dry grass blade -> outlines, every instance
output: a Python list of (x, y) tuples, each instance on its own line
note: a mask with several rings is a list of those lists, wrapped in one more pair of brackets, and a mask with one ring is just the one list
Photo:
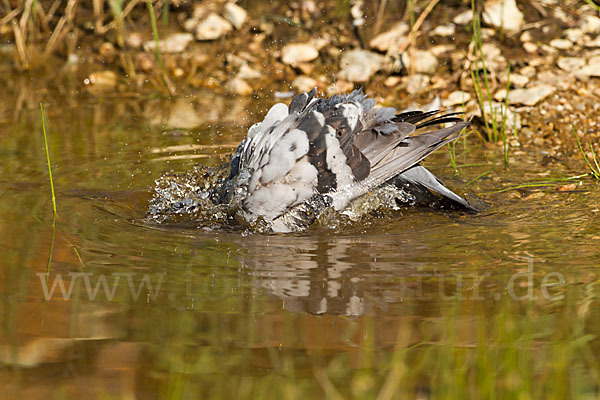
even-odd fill
[(433, 9), (439, 2), (439, 0), (431, 0), (431, 1), (424, 10), (416, 21), (411, 30), (409, 34), (403, 43), (399, 47), (396, 51), (400, 53), (404, 52), (410, 45), (414, 37), (420, 28), (422, 24)]

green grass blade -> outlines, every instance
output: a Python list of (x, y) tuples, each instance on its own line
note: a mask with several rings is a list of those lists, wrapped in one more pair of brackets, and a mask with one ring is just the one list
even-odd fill
[(55, 193), (52, 174), (48, 143), (45, 122), (43, 106), (40, 102), (40, 107), (42, 123), (42, 127), (44, 139), (46, 156), (49, 175), (51, 190), (53, 208), (53, 212), (56, 217), (57, 214), (57, 210)]

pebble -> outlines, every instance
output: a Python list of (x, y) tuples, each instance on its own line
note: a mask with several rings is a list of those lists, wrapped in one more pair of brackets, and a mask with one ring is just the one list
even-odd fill
[(575, 28), (571, 28), (564, 31), (564, 34), (567, 39), (574, 43), (579, 43), (582, 39), (584, 35), (584, 33), (582, 29)]
[(135, 63), (136, 67), (147, 73), (150, 72), (155, 69), (155, 64), (153, 56), (152, 56), (147, 53), (138, 53), (135, 57)]
[(508, 96), (508, 104), (518, 105), (533, 106), (537, 104), (555, 92), (556, 88), (549, 85), (544, 84), (525, 89), (517, 89), (511, 90)]
[(450, 93), (446, 99), (441, 102), (444, 107), (451, 107), (459, 105), (460, 106), (467, 103), (471, 98), (470, 93), (463, 91), (458, 90)]
[(223, 15), (234, 27), (236, 29), (240, 29), (243, 25), (247, 18), (247, 11), (243, 8), (239, 6), (234, 3), (227, 3), (224, 8)]
[(112, 90), (117, 86), (118, 76), (115, 72), (106, 70), (107, 71), (102, 71), (92, 72), (84, 81), (84, 83), (88, 89), (93, 92), (104, 92)]
[(594, 57), (589, 60), (588, 64), (574, 72), (574, 75), (579, 79), (583, 81), (590, 77), (600, 77), (600, 57)]
[(590, 41), (586, 41), (584, 44), (584, 47), (589, 48), (596, 48), (600, 47), (600, 34), (599, 36), (595, 38), (596, 39)]
[(582, 29), (585, 33), (594, 34), (599, 34), (600, 32), (600, 18), (593, 15), (585, 15), (582, 19), (581, 27)]
[[(187, 47), (190, 42), (194, 40), (193, 34), (188, 33), (175, 33), (168, 36), (164, 39), (159, 41), (159, 47), (162, 53), (179, 53), (184, 51)], [(156, 43), (153, 39), (145, 42), (143, 46), (145, 51), (150, 52), (155, 51), (156, 47)]]
[(557, 61), (558, 67), (564, 71), (568, 72), (572, 72), (578, 70), (582, 68), (586, 65), (586, 60), (576, 57), (560, 57)]
[(214, 40), (218, 39), (233, 29), (231, 25), (227, 20), (214, 13), (210, 13), (206, 19), (202, 21), (196, 26), (195, 30), (197, 39), (203, 41)]
[(571, 184), (561, 185), (557, 187), (557, 191), (562, 192), (568, 192), (576, 190), (578, 184), (572, 183)]
[(573, 45), (574, 44), (570, 41), (566, 39), (553, 39), (550, 43), (551, 46), (557, 49), (564, 50), (570, 49)]
[(457, 15), (453, 18), (452, 22), (457, 25), (464, 25), (468, 24), (472, 22), (473, 13), (472, 10), (467, 10)]
[(407, 36), (409, 31), (409, 26), (403, 22), (399, 22), (394, 25), (389, 31), (382, 33), (376, 36), (369, 42), (369, 46), (373, 48), (382, 52), (387, 52), (390, 54), (397, 54), (398, 52), (394, 50), (403, 43)]
[(282, 63), (294, 66), (298, 63), (311, 61), (317, 58), (319, 54), (318, 50), (313, 46), (307, 43), (291, 43), (283, 47), (282, 52)]
[(430, 79), (427, 75), (419, 74), (412, 74), (405, 78), (404, 85), (406, 90), (410, 95), (414, 95), (426, 91), (429, 87)]
[(228, 82), (225, 86), (226, 92), (237, 95), (249, 95), (253, 93), (253, 89), (245, 80), (235, 77)]
[(531, 42), (525, 42), (524, 44), (523, 42), (523, 47), (526, 52), (532, 54), (537, 52), (538, 50), (538, 46), (535, 44)]
[[(419, 50), (414, 51), (414, 72), (417, 73), (430, 74), (434, 74), (437, 70), (439, 63), (437, 58), (431, 52), (427, 51)], [(402, 53), (402, 60), (405, 66), (409, 69), (411, 69), (411, 58), (408, 52)]]
[(384, 81), (384, 85), (387, 87), (391, 88), (397, 86), (402, 80), (402, 78), (398, 76), (390, 76)]
[(109, 42), (103, 42), (99, 49), (99, 53), (103, 60), (107, 62), (111, 62), (113, 58), (114, 58), (116, 54), (116, 50), (113, 44)]
[(141, 34), (137, 32), (132, 32), (127, 35), (125, 41), (128, 47), (134, 49), (138, 49), (142, 47), (143, 43), (143, 38)]
[(346, 93), (352, 91), (354, 88), (354, 84), (350, 82), (343, 80), (337, 80), (336, 82), (330, 85), (326, 88), (326, 92), (327, 96), (332, 96), (336, 94)]
[(308, 76), (304, 75), (300, 75), (293, 80), (291, 85), (295, 89), (300, 92), (308, 92), (318, 85), (318, 82), (314, 79)]
[(430, 35), (440, 36), (443, 37), (447, 37), (451, 36), (455, 34), (456, 28), (454, 24), (447, 24), (445, 25), (440, 25), (431, 31)]
[(353, 82), (367, 82), (373, 74), (383, 68), (385, 61), (385, 57), (379, 54), (365, 50), (359, 49), (343, 52), (340, 62), (340, 72), (338, 73), (338, 77), (343, 80)]
[(506, 76), (508, 75), (502, 75), (501, 79), (501, 83), (506, 84), (507, 82), (507, 78), (509, 78), (511, 86), (515, 87), (516, 88), (522, 88), (526, 86), (529, 81), (529, 79), (527, 76), (515, 73), (511, 73), (509, 77)]
[(483, 22), (496, 28), (501, 28), (506, 31), (513, 32), (519, 31), (525, 21), (522, 13), (518, 8), (515, 0), (487, 0), (484, 5), (483, 16)]
[(262, 73), (257, 70), (252, 68), (246, 64), (243, 64), (240, 68), (238, 73), (235, 77), (245, 80), (258, 79), (262, 77)]

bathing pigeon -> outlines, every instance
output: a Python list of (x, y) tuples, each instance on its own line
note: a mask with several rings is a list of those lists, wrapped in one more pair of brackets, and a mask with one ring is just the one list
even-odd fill
[[(393, 178), (429, 189), (465, 208), (471, 209), (466, 200), (446, 188), (437, 178), (418, 163), (433, 151), (455, 139), (469, 123), (456, 116), (460, 113), (449, 113), (414, 111), (399, 113), (392, 107), (379, 107), (359, 89), (345, 95), (335, 95), (329, 98), (316, 98), (316, 89), (295, 96), (289, 106), (281, 103), (274, 105), (268, 112), (263, 121), (252, 126), (232, 157), (229, 175), (226, 181), (224, 199), (231, 214), (250, 222), (263, 218), (274, 232), (290, 232), (303, 230), (311, 224), (325, 208), (330, 207), (342, 212), (354, 200), (376, 189)], [(436, 130), (431, 128), (442, 124), (447, 126)]]

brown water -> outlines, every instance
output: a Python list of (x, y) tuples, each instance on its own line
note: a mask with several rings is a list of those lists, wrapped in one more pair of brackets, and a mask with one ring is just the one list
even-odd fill
[(39, 111), (33, 103), (14, 113), (5, 110), (0, 129), (0, 248), (3, 255), (0, 261), (0, 391), (2, 399), (157, 398), (453, 398), (597, 398), (600, 380), (600, 309), (597, 301), (600, 254), (600, 205), (598, 186), (585, 178), (574, 192), (562, 193), (553, 188), (490, 193), (520, 183), (579, 174), (564, 160), (542, 165), (544, 153), (532, 150), (515, 153), (509, 169), (503, 167), (500, 149), (486, 149), (475, 137), (457, 147), (459, 165), (461, 173), (454, 177), (444, 148), (426, 164), (458, 192), (480, 197), (483, 211), (475, 215), (416, 208), (346, 226), (315, 228), (303, 234), (283, 235), (243, 234), (147, 225), (142, 222), (153, 181), (167, 171), (184, 171), (196, 164), (217, 165), (245, 133), (241, 126), (259, 118), (262, 108), (231, 100), (211, 99), (178, 102), (179, 116), (198, 118), (202, 129), (174, 130), (163, 126), (174, 115), (172, 103), (158, 100), (95, 99), (64, 105), (45, 103), (59, 217), (53, 230), (50, 193)]

